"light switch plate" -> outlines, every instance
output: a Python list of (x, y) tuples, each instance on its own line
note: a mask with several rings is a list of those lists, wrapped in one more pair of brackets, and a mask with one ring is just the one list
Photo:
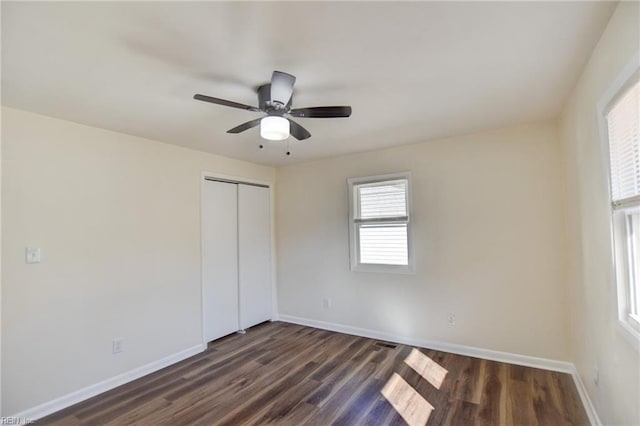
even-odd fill
[(25, 260), (27, 264), (41, 263), (41, 249), (39, 248), (27, 247), (25, 251)]

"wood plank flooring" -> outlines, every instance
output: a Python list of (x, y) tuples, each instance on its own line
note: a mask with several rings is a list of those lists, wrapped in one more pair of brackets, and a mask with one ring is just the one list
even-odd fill
[(518, 366), (403, 345), (388, 348), (374, 340), (274, 321), (250, 328), (245, 335), (235, 334), (211, 343), (206, 351), (172, 366), (63, 410), (38, 421), (42, 425), (247, 425), (383, 425), (422, 424), (435, 425), (588, 425), (588, 420), (571, 377), (566, 374)]

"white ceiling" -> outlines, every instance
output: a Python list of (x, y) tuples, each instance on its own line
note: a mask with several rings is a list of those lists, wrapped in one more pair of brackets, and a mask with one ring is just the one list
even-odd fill
[[(372, 2), (276, 2), (68, 2), (2, 2), (2, 101), (4, 105), (116, 131), (269, 165), (276, 165), (415, 142), (557, 116), (616, 5), (600, 2)], [(254, 105), (258, 104), (254, 88), (269, 81), (273, 69), (297, 75), (293, 107), (350, 104), (354, 113), (349, 119), (297, 119), (313, 135), (308, 141), (290, 141), (292, 156), (285, 156), (286, 142), (269, 142), (261, 151), (258, 127), (236, 136), (225, 131), (259, 114), (195, 101), (191, 96), (200, 93)]]

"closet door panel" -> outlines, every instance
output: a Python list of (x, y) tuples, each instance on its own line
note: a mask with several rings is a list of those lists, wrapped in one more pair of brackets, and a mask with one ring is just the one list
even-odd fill
[(238, 291), (238, 240), (237, 236), (238, 224), (238, 185), (229, 183), (205, 181), (203, 191), (202, 221), (203, 235), (202, 247), (203, 253), (203, 324), (205, 341), (211, 341), (239, 330)]
[(270, 189), (246, 185), (238, 185), (238, 192), (239, 281), (240, 303), (240, 327), (244, 329), (265, 321), (272, 319), (271, 247)]

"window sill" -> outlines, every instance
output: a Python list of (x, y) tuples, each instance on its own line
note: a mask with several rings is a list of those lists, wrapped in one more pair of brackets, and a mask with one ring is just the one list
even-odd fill
[(390, 273), (394, 274), (415, 275), (415, 268), (411, 265), (394, 265), (372, 264), (357, 264), (355, 265), (351, 265), (351, 271), (356, 272)]
[(633, 326), (629, 323), (630, 319), (627, 321), (620, 319), (618, 319), (617, 323), (619, 331), (623, 336), (631, 345), (636, 351), (636, 352), (640, 353), (640, 332)]

